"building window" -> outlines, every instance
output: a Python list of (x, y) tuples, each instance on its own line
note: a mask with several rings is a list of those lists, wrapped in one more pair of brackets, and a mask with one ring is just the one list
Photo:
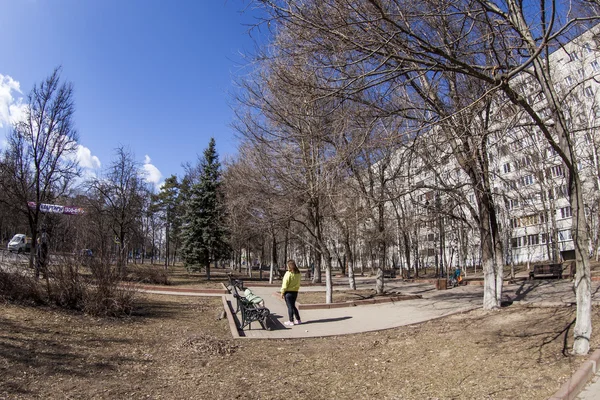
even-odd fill
[(555, 194), (556, 198), (564, 198), (568, 196), (568, 193), (567, 186), (564, 184), (555, 188)]
[(563, 167), (561, 165), (558, 165), (551, 167), (551, 173), (552, 177), (561, 177), (565, 176)]
[(540, 223), (548, 223), (547, 212), (541, 212), (539, 215), (539, 219)]
[(574, 51), (569, 54), (571, 61), (578, 60), (579, 58), (578, 53)]
[(509, 163), (505, 163), (503, 166), (504, 173), (507, 174), (505, 173), (510, 173), (511, 171), (511, 164)]
[(542, 233), (541, 236), (541, 243), (544, 244), (548, 242), (548, 233)]
[(590, 62), (592, 63), (590, 64), (594, 72), (598, 72), (600, 70), (600, 66), (597, 61), (593, 60), (595, 61)]
[(562, 230), (558, 232), (559, 241), (565, 241), (572, 240), (571, 231), (569, 230)]
[(521, 220), (521, 226), (528, 226), (537, 225), (538, 223), (538, 216), (536, 213), (535, 215), (531, 215), (522, 217)]
[(585, 75), (584, 72), (583, 68), (581, 68), (577, 70), (579, 79), (583, 79)]
[(572, 215), (571, 207), (569, 205), (568, 207), (564, 207), (559, 209), (559, 212), (560, 218), (564, 219), (567, 218), (571, 217)]
[(568, 86), (572, 86), (573, 84), (573, 79), (571, 75), (570, 75), (566, 77), (565, 78), (565, 82)]
[(534, 179), (533, 175), (527, 175), (522, 178), (522, 185), (524, 186), (528, 186), (533, 184), (534, 183)]
[(584, 91), (586, 96), (588, 97), (592, 97), (593, 95), (593, 91), (591, 87), (592, 86), (589, 86), (585, 87)]
[(525, 239), (525, 237), (517, 237), (515, 238), (511, 238), (511, 247), (516, 248), (524, 246), (526, 242)]
[(590, 54), (591, 52), (592, 54), (592, 49), (589, 43), (587, 41), (583, 46), (586, 51), (586, 53)]
[(539, 243), (539, 235), (537, 234), (527, 235), (527, 242), (528, 246), (538, 245)]

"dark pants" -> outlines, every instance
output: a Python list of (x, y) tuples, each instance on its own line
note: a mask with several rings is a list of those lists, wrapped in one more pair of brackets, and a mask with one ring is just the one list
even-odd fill
[(293, 321), (295, 315), (296, 319), (296, 320), (300, 320), (300, 318), (298, 310), (295, 304), (297, 299), (298, 293), (299, 292), (285, 292), (284, 296), (288, 310), (289, 321)]

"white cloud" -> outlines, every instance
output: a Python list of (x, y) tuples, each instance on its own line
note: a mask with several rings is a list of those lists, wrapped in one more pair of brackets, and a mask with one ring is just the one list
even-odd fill
[(77, 151), (76, 158), (79, 163), (79, 165), (85, 169), (99, 169), (101, 166), (101, 162), (97, 156), (93, 156), (90, 149), (81, 145), (77, 145)]
[(155, 187), (158, 188), (160, 187), (162, 177), (163, 177), (162, 173), (158, 169), (158, 168), (151, 163), (151, 158), (147, 155), (145, 155), (143, 169), (145, 174), (145, 178), (146, 182), (154, 184)]
[[(9, 76), (0, 74), (0, 129), (24, 118), (27, 108), (27, 104), (24, 103), (20, 87), (20, 83)], [(20, 97), (15, 97), (20, 95)]]

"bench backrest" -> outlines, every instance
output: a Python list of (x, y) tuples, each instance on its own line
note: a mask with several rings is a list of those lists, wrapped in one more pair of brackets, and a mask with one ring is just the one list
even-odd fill
[(537, 274), (553, 274), (557, 273), (562, 272), (562, 265), (560, 264), (549, 264), (545, 265), (535, 265), (534, 268), (534, 273)]

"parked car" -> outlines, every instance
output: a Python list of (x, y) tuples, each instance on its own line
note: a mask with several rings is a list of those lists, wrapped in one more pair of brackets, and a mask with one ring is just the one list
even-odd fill
[(31, 249), (31, 239), (24, 234), (16, 234), (9, 242), (7, 247), (8, 251), (13, 252), (21, 253), (22, 252), (29, 252)]

